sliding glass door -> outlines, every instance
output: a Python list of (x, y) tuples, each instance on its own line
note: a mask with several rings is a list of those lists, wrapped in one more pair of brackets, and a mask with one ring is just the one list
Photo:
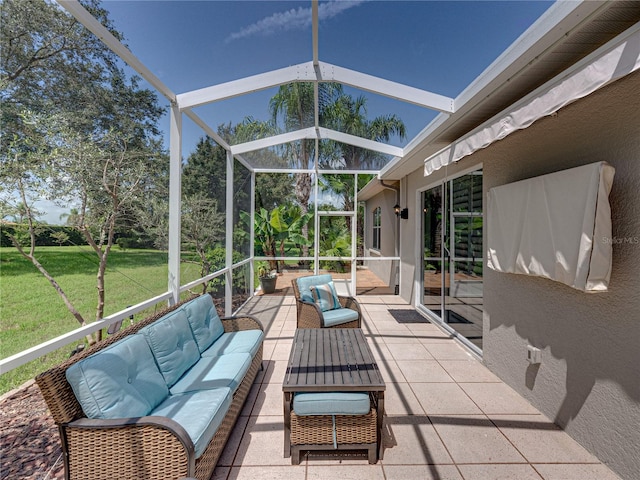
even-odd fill
[(482, 290), (483, 253), (482, 236), (483, 221), (482, 192), (482, 170), (476, 171), (447, 181), (422, 193), (423, 213), (422, 217), (423, 251), (422, 271), (423, 293), (422, 304), (434, 318), (481, 350), (482, 344), (483, 295)]

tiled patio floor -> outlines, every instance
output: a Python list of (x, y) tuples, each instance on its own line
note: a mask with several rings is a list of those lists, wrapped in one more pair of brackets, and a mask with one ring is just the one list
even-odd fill
[(214, 475), (214, 479), (284, 479), (288, 480), (337, 479), (428, 479), (439, 480), (546, 479), (605, 480), (619, 478), (495, 376), (436, 326), (428, 323), (398, 323), (387, 310), (412, 308), (396, 296), (359, 296), (365, 319), (363, 328), (387, 384), (385, 397), (384, 458), (375, 465), (369, 465), (364, 455), (317, 455), (304, 457), (300, 466), (291, 466), (289, 458), (283, 458), (283, 425), (282, 384), (296, 323), (295, 299), (289, 296), (264, 296), (253, 298), (242, 310), (259, 318), (265, 327), (264, 360), (266, 368), (258, 377)]

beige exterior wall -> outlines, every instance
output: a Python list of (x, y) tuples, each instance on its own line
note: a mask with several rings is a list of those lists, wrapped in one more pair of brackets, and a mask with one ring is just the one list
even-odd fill
[[(484, 362), (491, 370), (625, 479), (637, 479), (640, 471), (640, 321), (640, 73), (634, 73), (559, 111), (557, 115), (539, 120), (527, 129), (514, 134), (426, 178), (419, 169), (401, 182), (410, 200), (410, 220), (401, 220), (401, 296), (410, 301), (414, 300), (415, 270), (419, 256), (417, 191), (435, 184), (447, 174), (451, 176), (481, 164), (484, 172), (484, 192), (493, 187), (548, 173), (603, 160), (614, 166), (616, 173), (611, 196), (613, 239), (599, 239), (614, 242), (612, 275), (608, 292), (587, 294), (546, 279), (484, 270)], [(542, 363), (532, 367), (526, 359), (528, 343), (542, 350)]]
[[(398, 220), (394, 213), (393, 208), (397, 201), (397, 195), (394, 190), (386, 189), (365, 204), (365, 241), (364, 256), (373, 258), (380, 257), (392, 257), (397, 255), (395, 247), (398, 226), (397, 225)], [(395, 287), (397, 272), (392, 261), (376, 261), (366, 262), (366, 266), (382, 280), (388, 282), (388, 286)], [(381, 238), (379, 250), (371, 248), (373, 242), (372, 239), (373, 212), (377, 207), (381, 207)]]

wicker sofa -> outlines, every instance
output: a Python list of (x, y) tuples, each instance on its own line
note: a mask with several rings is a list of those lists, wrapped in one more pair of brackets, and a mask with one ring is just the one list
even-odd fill
[(362, 316), (359, 304), (353, 297), (335, 295), (335, 306), (323, 307), (323, 302), (314, 297), (311, 289), (331, 284), (331, 291), (334, 291), (331, 274), (316, 275), (303, 276), (292, 280), (292, 286), (296, 300), (297, 316), (297, 328), (360, 328)]
[(206, 294), (167, 309), (127, 328), (72, 357), (65, 362), (37, 376), (36, 381), (59, 429), (64, 455), (66, 479), (174, 479), (189, 477), (205, 480), (210, 478), (262, 363), (263, 333), (261, 324), (250, 316), (219, 319), (210, 295)]

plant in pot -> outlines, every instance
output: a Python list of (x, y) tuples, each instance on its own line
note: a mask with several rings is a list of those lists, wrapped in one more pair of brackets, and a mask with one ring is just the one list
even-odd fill
[(261, 289), (264, 294), (274, 293), (276, 285), (277, 276), (275, 271), (270, 271), (264, 266), (260, 266), (258, 269), (258, 278), (260, 283)]

